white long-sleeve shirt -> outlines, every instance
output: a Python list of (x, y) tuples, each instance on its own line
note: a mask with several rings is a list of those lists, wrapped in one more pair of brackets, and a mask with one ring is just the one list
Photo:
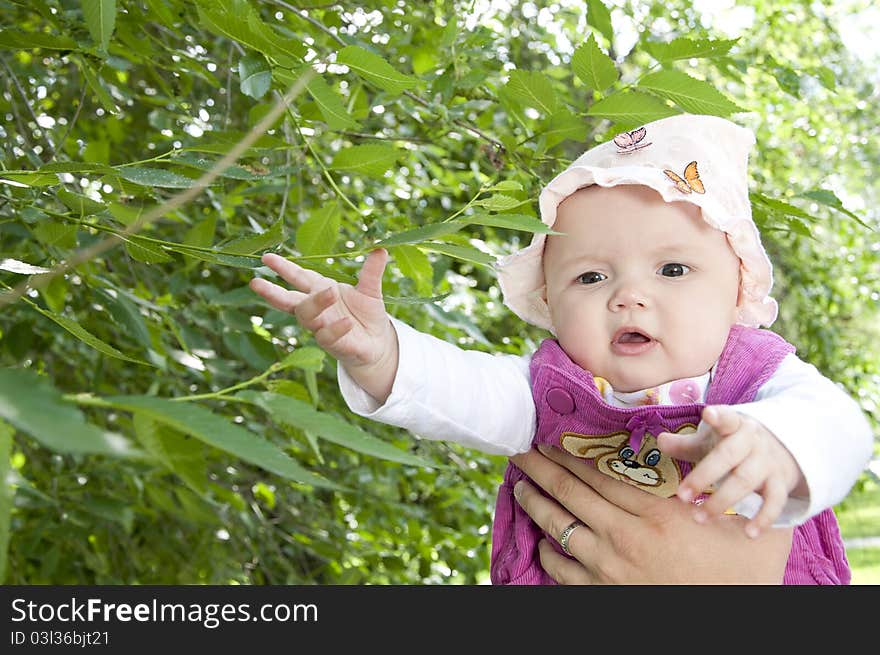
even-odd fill
[[(529, 451), (536, 428), (536, 412), (531, 390), (529, 368), (530, 356), (498, 355), (463, 349), (417, 330), (393, 318), (399, 346), (399, 365), (390, 395), (382, 405), (355, 383), (340, 364), (337, 377), (343, 398), (354, 413), (380, 422), (401, 427), (425, 439), (450, 441), (491, 454), (512, 455)], [(776, 526), (796, 525), (843, 500), (872, 456), (873, 437), (869, 423), (856, 402), (832, 381), (792, 353), (787, 355), (770, 379), (758, 391), (753, 402), (736, 405), (737, 411), (760, 422), (789, 450), (802, 471), (809, 491), (808, 499), (790, 498)], [(752, 517), (762, 501), (756, 493), (734, 507), (740, 513)]]

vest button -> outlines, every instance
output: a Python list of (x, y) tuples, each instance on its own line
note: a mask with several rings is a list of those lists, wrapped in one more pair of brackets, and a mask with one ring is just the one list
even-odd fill
[(563, 415), (572, 413), (575, 409), (575, 403), (571, 394), (564, 389), (556, 387), (549, 390), (546, 395), (546, 400), (549, 406), (556, 412)]

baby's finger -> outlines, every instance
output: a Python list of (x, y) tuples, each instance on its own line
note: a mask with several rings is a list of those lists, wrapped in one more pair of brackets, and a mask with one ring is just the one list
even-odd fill
[(763, 486), (766, 475), (764, 468), (751, 457), (736, 466), (704, 503), (700, 505), (697, 511), (705, 516), (713, 516), (722, 514), (736, 503)]
[(719, 436), (724, 437), (732, 434), (741, 428), (743, 420), (743, 416), (730, 406), (719, 405), (705, 407), (702, 413), (702, 421), (706, 422), (717, 432)]
[(324, 323), (320, 316), (326, 309), (336, 303), (339, 298), (338, 288), (334, 285), (327, 288), (319, 292), (310, 294), (303, 299), (296, 307), (296, 316), (302, 325), (313, 332), (323, 327)]
[(763, 503), (759, 511), (747, 525), (745, 529), (748, 536), (756, 539), (761, 533), (772, 525), (782, 512), (788, 497), (787, 491), (783, 482), (774, 478), (769, 478), (766, 483), (761, 493), (763, 497)]
[(357, 290), (373, 298), (382, 299), (382, 278), (388, 259), (388, 254), (387, 250), (380, 248), (369, 253), (360, 271), (358, 278)]
[(319, 274), (304, 268), (274, 253), (267, 253), (262, 256), (261, 261), (299, 291), (310, 293), (315, 290), (313, 287), (325, 278)]
[(716, 443), (717, 438), (711, 428), (689, 433), (681, 433), (661, 432), (657, 437), (659, 449), (665, 454), (676, 459), (692, 462), (696, 462), (704, 458)]
[(751, 441), (747, 433), (740, 432), (720, 441), (691, 471), (682, 481), (677, 492), (678, 497), (685, 501), (691, 501), (700, 493), (709, 488), (730, 473), (744, 461), (751, 451)]
[(343, 317), (326, 326), (321, 328), (314, 333), (315, 340), (321, 348), (326, 350), (330, 349), (343, 337), (350, 332), (354, 324), (353, 320), (348, 317)]
[(281, 311), (293, 313), (300, 302), (307, 296), (300, 292), (285, 289), (262, 278), (255, 278), (250, 281), (249, 285), (252, 290), (269, 302), (272, 306)]

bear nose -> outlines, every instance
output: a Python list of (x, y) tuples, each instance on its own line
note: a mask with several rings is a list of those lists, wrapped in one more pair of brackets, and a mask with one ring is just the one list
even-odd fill
[(624, 459), (623, 461), (625, 465), (626, 466), (630, 468), (639, 468), (640, 466), (641, 465), (637, 462), (629, 459)]

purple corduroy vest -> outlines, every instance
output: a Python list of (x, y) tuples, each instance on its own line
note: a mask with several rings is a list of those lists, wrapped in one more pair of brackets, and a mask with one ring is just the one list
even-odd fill
[[(696, 430), (704, 405), (733, 405), (752, 401), (760, 387), (771, 377), (784, 357), (796, 349), (778, 335), (767, 330), (735, 326), (731, 330), (703, 403), (620, 408), (608, 405), (601, 397), (591, 375), (572, 362), (554, 339), (545, 340), (533, 356), (530, 366), (533, 395), (537, 410), (537, 429), (533, 444), (549, 444), (595, 462), (597, 469), (665, 498), (674, 495), (679, 482), (690, 469), (690, 464), (671, 459), (657, 450), (656, 435), (661, 431), (683, 432)], [(494, 584), (555, 584), (540, 566), (537, 545), (544, 534), (515, 501), (512, 491), (515, 483), (527, 476), (514, 465), (509, 463), (497, 499), (492, 538), (491, 579)], [(837, 522), (831, 509), (826, 509), (794, 530), (791, 549), (782, 584), (849, 584), (851, 576)], [(558, 551), (557, 535), (546, 535)]]

